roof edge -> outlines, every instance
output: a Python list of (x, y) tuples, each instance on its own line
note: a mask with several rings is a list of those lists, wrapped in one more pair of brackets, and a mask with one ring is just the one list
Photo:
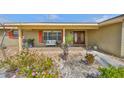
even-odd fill
[(123, 22), (124, 18), (124, 14), (121, 14), (121, 15), (108, 19), (104, 21), (97, 23), (101, 26), (112, 24), (116, 23)]

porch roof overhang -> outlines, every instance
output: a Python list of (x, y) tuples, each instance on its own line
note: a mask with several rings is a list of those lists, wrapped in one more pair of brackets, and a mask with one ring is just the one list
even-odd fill
[[(62, 28), (67, 29), (98, 29), (98, 24), (94, 23), (8, 23), (4, 24), (5, 28), (8, 29), (64, 29)], [(1, 30), (3, 28), (1, 27), (0, 27)]]

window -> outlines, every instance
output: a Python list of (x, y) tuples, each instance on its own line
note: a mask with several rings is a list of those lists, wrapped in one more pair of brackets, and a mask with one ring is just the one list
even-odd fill
[(13, 36), (14, 38), (18, 38), (18, 31), (13, 31)]
[(44, 32), (44, 39), (46, 42), (47, 38), (47, 32)]
[(62, 38), (61, 39), (62, 35), (61, 32), (58, 32), (57, 35), (57, 39), (59, 42)]
[(61, 37), (62, 35), (61, 31), (44, 31), (44, 36), (43, 34), (44, 40), (44, 41), (48, 40), (52, 40), (61, 41)]
[(17, 39), (18, 37), (18, 31), (9, 31), (8, 30), (7, 35), (10, 39)]

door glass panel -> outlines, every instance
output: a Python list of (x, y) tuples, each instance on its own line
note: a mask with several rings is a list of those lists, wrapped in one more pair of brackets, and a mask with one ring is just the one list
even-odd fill
[(74, 36), (75, 37), (74, 41), (77, 42), (77, 33), (75, 33)]

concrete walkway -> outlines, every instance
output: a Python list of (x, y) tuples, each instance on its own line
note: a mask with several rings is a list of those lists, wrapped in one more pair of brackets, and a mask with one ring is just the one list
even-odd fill
[(104, 67), (108, 67), (110, 65), (117, 67), (121, 67), (124, 66), (124, 62), (120, 60), (117, 59), (119, 58), (113, 58), (109, 55), (95, 51), (91, 51), (91, 53), (95, 55), (95, 59), (103, 65)]

